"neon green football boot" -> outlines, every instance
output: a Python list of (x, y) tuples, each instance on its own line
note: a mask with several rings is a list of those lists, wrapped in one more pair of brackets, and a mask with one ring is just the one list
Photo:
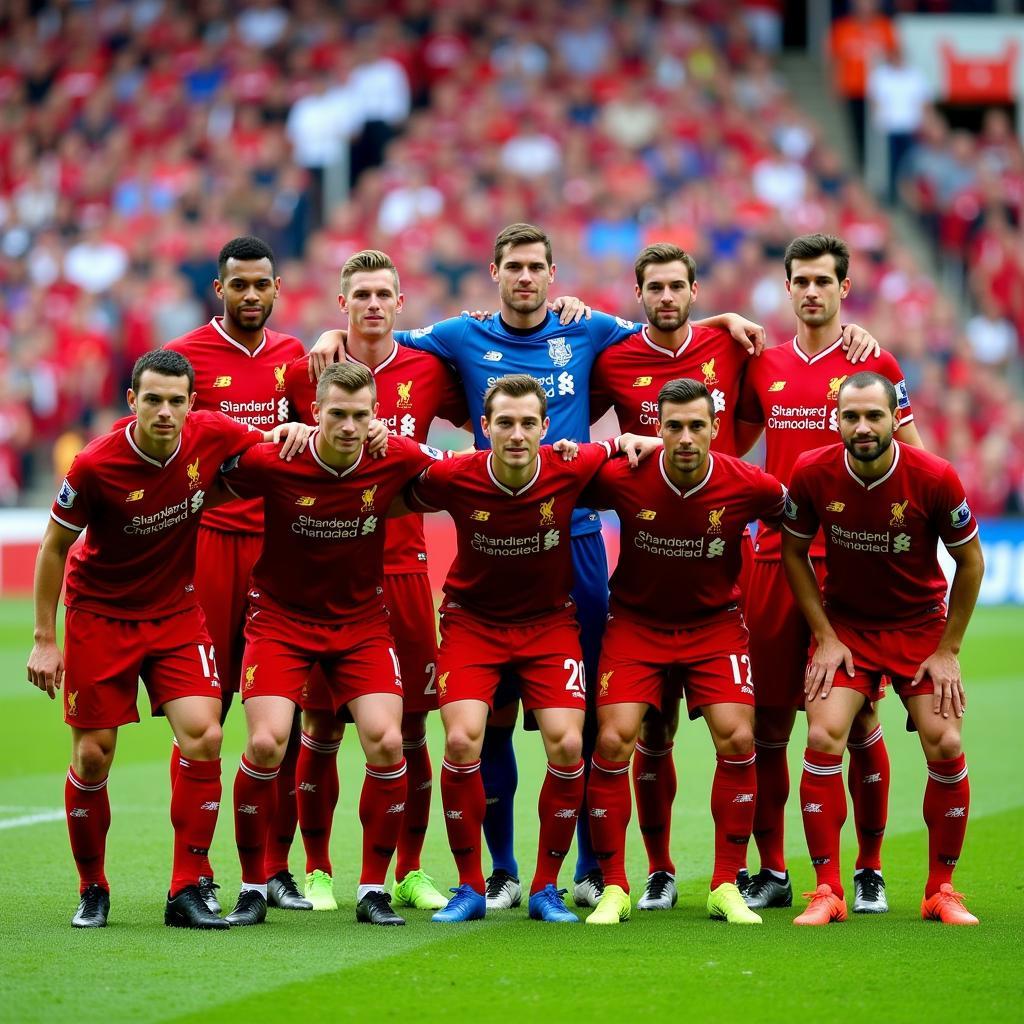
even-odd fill
[(392, 890), (395, 906), (404, 906), (424, 910), (439, 910), (447, 907), (448, 901), (439, 891), (430, 877), (419, 868), (408, 873), (400, 882), (396, 881)]
[(715, 889), (709, 893), (707, 904), (708, 913), (711, 918), (717, 920), (724, 920), (730, 924), (757, 925), (763, 924), (761, 917), (748, 908), (738, 888), (734, 883), (727, 882), (721, 884)]
[(615, 925), (629, 920), (631, 913), (631, 902), (629, 894), (621, 887), (616, 885), (606, 885), (595, 909), (586, 919), (586, 924), (597, 925)]
[(333, 883), (331, 875), (319, 869), (306, 874), (305, 889), (305, 897), (312, 905), (313, 911), (336, 911), (338, 906), (333, 893)]

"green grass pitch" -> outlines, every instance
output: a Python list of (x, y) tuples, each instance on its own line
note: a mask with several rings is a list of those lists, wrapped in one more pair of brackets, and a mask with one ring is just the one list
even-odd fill
[[(427, 912), (410, 912), (404, 930), (356, 926), (353, 913), (358, 841), (355, 805), (362, 774), (355, 736), (346, 737), (341, 756), (342, 792), (333, 845), (338, 914), (271, 912), (266, 926), (214, 934), (173, 931), (161, 925), (172, 840), (167, 816), (169, 731), (162, 720), (123, 729), (110, 785), (113, 815), (107, 866), (113, 894), (109, 928), (86, 933), (69, 927), (78, 892), (61, 807), (69, 743), (59, 706), (25, 683), (24, 665), (31, 636), (29, 603), (0, 601), (0, 705), (6, 740), (0, 752), (0, 963), (0, 1020), (89, 1022), (210, 1021), (279, 1022), (286, 1019), (501, 1020), (558, 1013), (568, 1018), (792, 1021), (842, 1019), (893, 1021), (1022, 1021), (1022, 850), (1024, 843), (1024, 789), (1021, 778), (1024, 717), (1019, 691), (1020, 609), (979, 609), (963, 657), (969, 700), (965, 742), (972, 782), (971, 825), (956, 882), (983, 923), (976, 929), (944, 928), (918, 919), (927, 845), (920, 809), (925, 773), (917, 738), (905, 733), (898, 700), (890, 695), (882, 708), (893, 769), (891, 807), (884, 857), (891, 913), (818, 930), (793, 928), (791, 911), (768, 911), (762, 928), (733, 928), (709, 921), (703, 909), (713, 844), (708, 798), (714, 758), (705, 728), (699, 721), (681, 729), (676, 748), (680, 782), (672, 839), (681, 885), (680, 905), (672, 913), (638, 914), (618, 928), (552, 927), (529, 922), (524, 908), (461, 927), (432, 925)], [(517, 849), (525, 882), (532, 871), (536, 799), (543, 761), (537, 736), (519, 734), (520, 772)], [(239, 878), (230, 811), (222, 812), (213, 854), (225, 903), (231, 904)], [(435, 786), (435, 807), (423, 865), (442, 885), (455, 884)], [(812, 885), (796, 801), (790, 801), (787, 842), (797, 895)], [(241, 717), (234, 709), (225, 739), (225, 793), (230, 789), (242, 742)], [(636, 897), (646, 866), (635, 823), (630, 830), (628, 861)], [(844, 833), (844, 877), (853, 873), (852, 822)], [(797, 779), (803, 724), (798, 720), (790, 772)], [(436, 770), (441, 752), (439, 723), (432, 722), (431, 748)], [(298, 876), (304, 864), (298, 842), (291, 863)]]

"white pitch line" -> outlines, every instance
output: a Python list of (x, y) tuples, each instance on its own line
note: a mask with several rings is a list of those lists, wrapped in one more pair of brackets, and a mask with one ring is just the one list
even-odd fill
[(4, 820), (0, 820), (0, 830), (9, 829), (49, 822), (64, 820), (66, 811), (62, 810), (53, 810)]

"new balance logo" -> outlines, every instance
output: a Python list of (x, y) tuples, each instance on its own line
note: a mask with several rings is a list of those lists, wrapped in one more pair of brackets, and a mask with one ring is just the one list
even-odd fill
[(952, 807), (948, 809), (945, 815), (946, 818), (966, 818), (966, 807), (960, 806), (962, 807)]
[(862, 784), (880, 783), (882, 779), (881, 773), (872, 773), (862, 777)]
[(637, 777), (637, 781), (644, 782), (651, 782), (656, 781), (657, 777), (656, 773), (642, 773)]
[(733, 803), (737, 804), (754, 803), (754, 793), (738, 793), (734, 798)]
[(462, 820), (463, 816), (463, 812), (460, 810), (447, 810), (445, 813), (446, 818), (450, 820)]
[(303, 792), (314, 793), (317, 791), (317, 785), (314, 783), (304, 781), (299, 783), (298, 790)]
[(84, 808), (74, 807), (70, 813), (70, 817), (75, 818), (88, 818), (88, 809)]
[(416, 787), (417, 791), (426, 791), (432, 789), (432, 780), (427, 780)]
[(568, 819), (576, 817), (576, 810), (572, 808), (561, 808), (555, 812), (555, 817), (561, 819)]
[(591, 807), (589, 812), (591, 817), (596, 818), (606, 818), (607, 814), (607, 809), (603, 808)]
[(246, 804), (240, 804), (237, 808), (237, 813), (248, 815), (258, 815), (258, 808), (256, 805)]
[(386, 813), (389, 814), (399, 814), (404, 813), (405, 807), (405, 802), (401, 803), (394, 803), (390, 805)]
[(803, 813), (815, 813), (819, 814), (822, 813), (822, 804), (818, 803), (812, 803), (808, 802), (802, 807)]
[(217, 812), (220, 806), (220, 801), (206, 801), (201, 806), (201, 810)]

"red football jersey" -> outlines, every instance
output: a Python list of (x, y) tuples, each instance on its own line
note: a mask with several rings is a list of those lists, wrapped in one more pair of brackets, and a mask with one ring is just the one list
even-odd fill
[[(790, 342), (767, 350), (751, 361), (743, 381), (737, 416), (740, 421), (764, 424), (766, 449), (765, 470), (787, 485), (797, 460), (803, 453), (838, 441), (837, 404), (839, 388), (848, 376), (863, 370), (871, 370), (887, 377), (896, 388), (902, 424), (912, 422), (913, 414), (903, 374), (895, 358), (885, 351), (863, 363), (851, 364), (846, 358), (841, 339), (814, 356), (807, 356), (794, 338)], [(781, 543), (777, 528), (764, 523), (757, 536), (754, 553), (757, 560), (778, 560), (781, 556)], [(824, 542), (819, 536), (812, 545), (811, 557), (823, 557)]]
[(719, 420), (719, 433), (713, 443), (714, 450), (736, 455), (735, 420), (741, 379), (749, 358), (745, 350), (723, 329), (691, 324), (686, 341), (674, 352), (650, 340), (647, 327), (623, 342), (606, 348), (597, 359), (591, 377), (591, 417), (596, 420), (610, 407), (614, 408), (622, 431), (646, 435), (658, 434), (658, 395), (664, 383), (679, 378), (691, 378), (703, 382), (711, 393)]
[(252, 608), (275, 607), (296, 618), (317, 622), (351, 622), (379, 612), (383, 608), (382, 595), (383, 578), (384, 518), (393, 499), (400, 494), (406, 483), (442, 453), (404, 438), (389, 438), (386, 458), (370, 459), (364, 447), (354, 465), (339, 472), (317, 456), (314, 432), (304, 452), (290, 463), (279, 458), (277, 446), (263, 444), (244, 454), (234, 466), (225, 467), (225, 483), (238, 497), (263, 497), (265, 508), (264, 544), (253, 571), (250, 604)]
[[(181, 337), (168, 342), (165, 347), (180, 353), (192, 363), (195, 373), (196, 409), (217, 411), (263, 432), (289, 420), (284, 381), (287, 366), (304, 352), (303, 346), (297, 338), (265, 329), (262, 343), (252, 352), (229, 336), (222, 327), (222, 318), (214, 317), (209, 323)], [(263, 528), (262, 504), (258, 501), (238, 502), (232, 501), (206, 513), (203, 518), (204, 525), (223, 531), (257, 533)]]
[(433, 464), (409, 491), (412, 503), (424, 511), (447, 510), (456, 524), (457, 554), (444, 585), (444, 607), (462, 607), (484, 619), (505, 624), (527, 621), (571, 605), (573, 578), (570, 530), (573, 509), (582, 490), (613, 452), (610, 442), (581, 444), (576, 460), (567, 463), (549, 446), (541, 446), (535, 476), (517, 492), (506, 487), (493, 475), (490, 452), (481, 452)]
[[(393, 434), (425, 444), (431, 423), (437, 417), (442, 417), (461, 427), (468, 415), (462, 387), (454, 372), (441, 360), (430, 354), (403, 347), (395, 343), (390, 355), (376, 367), (369, 367), (376, 381), (379, 406), (378, 417), (386, 423)], [(427, 561), (422, 514), (413, 514), (392, 519), (386, 524), (385, 571), (390, 574), (427, 572)], [(286, 394), (293, 417), (312, 425), (311, 405), (315, 398), (316, 386), (308, 378), (308, 356), (303, 356), (290, 366), (285, 377)]]
[(620, 521), (620, 550), (618, 564), (610, 582), (612, 613), (632, 616), (651, 626), (676, 628), (693, 625), (696, 621), (736, 604), (740, 593), (738, 582), (741, 566), (742, 536), (749, 521), (758, 518), (780, 523), (786, 492), (778, 480), (755, 466), (723, 453), (709, 454), (708, 472), (703, 481), (683, 492), (666, 473), (663, 452), (647, 459), (633, 471), (623, 459), (606, 464), (583, 494), (582, 504), (615, 511)]
[(821, 448), (801, 456), (793, 473), (783, 528), (797, 536), (813, 537), (820, 528), (825, 538), (826, 579), (823, 599), (830, 616), (864, 629), (895, 628), (933, 618), (943, 611), (947, 585), (937, 559), (937, 542), (941, 539), (948, 549), (966, 543), (978, 533), (978, 527), (968, 505), (963, 486), (950, 463), (921, 449), (893, 442), (895, 457), (889, 472), (877, 480), (865, 483), (851, 468), (843, 444)]
[(197, 605), (194, 589), (195, 543), (205, 496), (224, 460), (263, 440), (261, 433), (220, 414), (192, 411), (186, 418), (176, 452), (163, 464), (137, 448), (132, 436), (134, 421), (91, 442), (75, 459), (52, 507), (51, 515), (59, 524), (78, 532), (88, 527), (83, 544), (71, 552), (65, 599), (67, 604), (113, 618), (137, 620), (161, 618)]

